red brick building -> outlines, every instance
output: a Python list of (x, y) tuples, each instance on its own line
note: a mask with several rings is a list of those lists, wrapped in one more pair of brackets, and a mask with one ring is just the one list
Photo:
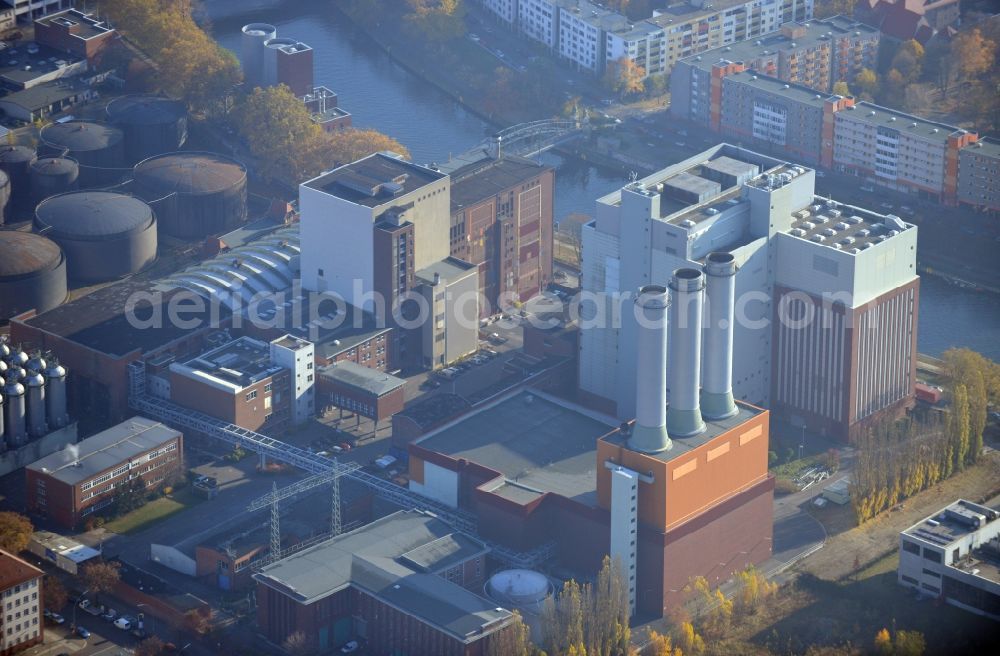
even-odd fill
[(323, 652), (354, 639), (365, 639), (370, 653), (431, 654), (438, 656), (484, 656), (490, 640), (510, 624), (512, 614), (472, 591), (482, 590), (488, 549), (481, 543), (452, 529), (438, 518), (415, 511), (397, 512), (365, 526), (302, 551), (266, 567), (254, 576), (257, 582), (257, 617), (259, 630), (273, 643), (280, 644), (299, 631), (311, 646)]
[(321, 368), (318, 372), (319, 379), (317, 384), (321, 402), (327, 402), (336, 407), (346, 409), (379, 422), (389, 418), (403, 410), (405, 403), (404, 389), (405, 381), (389, 374), (362, 366), (349, 361), (345, 361)]
[(501, 295), (523, 301), (542, 291), (552, 278), (553, 234), (553, 202), (554, 172), (552, 168), (523, 158), (506, 156), (499, 158), (488, 157), (451, 171), (451, 209), (450, 247), (452, 256), (479, 266), (480, 291), (488, 302), (481, 305), (482, 316), (496, 313)]
[(34, 21), (35, 42), (86, 59), (89, 64), (94, 64), (102, 52), (112, 44), (117, 37), (116, 31), (105, 23), (94, 17), (75, 9), (70, 9), (49, 15)]
[(43, 604), (42, 588), (44, 572), (16, 556), (0, 548), (0, 631), (0, 656), (5, 656), (19, 652), (31, 646), (42, 643), (44, 639)]
[(81, 520), (113, 504), (117, 496), (137, 485), (144, 490), (157, 488), (180, 472), (183, 465), (183, 439), (181, 433), (155, 421), (137, 416), (77, 443), (76, 459), (69, 459), (65, 451), (60, 451), (39, 460), (26, 467), (26, 499), (29, 512), (55, 522), (67, 529), (74, 529)]

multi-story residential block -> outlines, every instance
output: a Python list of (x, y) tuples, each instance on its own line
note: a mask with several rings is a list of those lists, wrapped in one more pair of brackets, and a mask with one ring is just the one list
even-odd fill
[(937, 599), (979, 615), (1000, 621), (1000, 514), (995, 509), (960, 499), (902, 532), (900, 536), (898, 579), (900, 584), (925, 596)]
[(1000, 212), (1000, 141), (990, 138), (981, 138), (973, 144), (959, 150), (958, 191), (958, 202), (991, 212)]
[(181, 433), (153, 420), (137, 416), (79, 442), (75, 456), (69, 459), (62, 450), (26, 466), (26, 500), (29, 511), (45, 517), (66, 528), (73, 530), (82, 519), (112, 504), (118, 496), (136, 486), (150, 491), (181, 471), (183, 459), (183, 442)]
[(495, 15), (496, 17), (510, 26), (516, 25), (519, 17), (519, 0), (481, 0), (482, 6)]
[(671, 74), (671, 102), (674, 112), (695, 119), (698, 95), (707, 93), (713, 67), (723, 60), (740, 63), (745, 68), (789, 83), (803, 85), (828, 94), (837, 81), (852, 82), (861, 68), (875, 68), (880, 33), (876, 29), (842, 16), (811, 21), (786, 24), (778, 32), (709, 50), (677, 62)]
[[(732, 387), (736, 398), (771, 408), (778, 417), (806, 425), (819, 432), (847, 440), (859, 426), (877, 416), (896, 412), (913, 397), (918, 280), (915, 268), (916, 228), (897, 219), (814, 196), (814, 171), (739, 148), (723, 144), (640, 180), (636, 188), (626, 188), (597, 200), (595, 220), (583, 227), (582, 289), (604, 296), (605, 307), (582, 308), (587, 327), (581, 330), (580, 387), (585, 400), (621, 418), (634, 416), (637, 392), (634, 376), (621, 374), (622, 363), (636, 362), (636, 323), (625, 312), (617, 324), (612, 320), (615, 300), (645, 285), (665, 283), (675, 269), (699, 266), (711, 251), (730, 251), (738, 267), (734, 285), (740, 316), (734, 330)], [(837, 330), (785, 320), (788, 313), (797, 320), (801, 311), (832, 321)], [(827, 404), (836, 389), (835, 407), (815, 407), (816, 398)]]
[(483, 300), (479, 310), (483, 317), (498, 312), (503, 298), (508, 306), (516, 300), (524, 301), (542, 291), (552, 278), (552, 233), (554, 202), (554, 172), (551, 167), (518, 157), (503, 156), (484, 158), (452, 170), (450, 247), (452, 256), (479, 266), (479, 289)]
[(584, 0), (574, 3), (564, 3), (557, 7), (559, 14), (558, 55), (579, 67), (599, 75), (605, 68), (605, 33), (622, 27), (629, 22), (623, 15)]
[(957, 197), (960, 150), (978, 140), (975, 133), (861, 101), (835, 114), (833, 157), (833, 169), (844, 173), (872, 179), (881, 186), (906, 193), (911, 193), (925, 200), (955, 204)]
[(559, 42), (559, 5), (569, 0), (518, 0), (517, 8), (518, 14), (518, 28), (521, 34), (546, 46), (552, 50), (557, 50)]
[(0, 0), (0, 4), (13, 8), (18, 22), (24, 23), (36, 20), (50, 14), (72, 8), (74, 4), (74, 0)]
[(16, 653), (44, 641), (43, 598), (42, 592), (44, 572), (15, 555), (0, 549), (0, 654), (7, 655)]

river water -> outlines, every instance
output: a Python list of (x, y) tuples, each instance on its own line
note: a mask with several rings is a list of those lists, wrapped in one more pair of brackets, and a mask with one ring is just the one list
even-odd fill
[[(417, 163), (444, 162), (453, 154), (464, 152), (496, 130), (446, 95), (396, 64), (379, 47), (357, 33), (345, 19), (329, 10), (329, 2), (318, 0), (204, 0), (215, 36), (223, 46), (239, 53), (240, 27), (247, 22), (266, 22), (277, 26), (279, 36), (296, 38), (314, 47), (315, 83), (329, 87), (338, 93), (340, 106), (352, 114), (355, 127), (371, 127), (392, 136), (405, 145)], [(918, 343), (920, 352), (936, 355), (953, 346), (969, 347), (1000, 361), (1000, 296), (957, 288), (929, 275), (922, 277)], [(556, 167), (555, 216), (557, 221), (571, 213), (592, 213), (595, 199), (622, 185), (625, 179), (621, 173), (600, 170), (576, 160), (548, 153), (542, 159)]]

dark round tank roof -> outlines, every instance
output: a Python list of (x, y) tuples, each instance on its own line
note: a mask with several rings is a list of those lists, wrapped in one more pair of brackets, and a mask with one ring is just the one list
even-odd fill
[(6, 163), (23, 162), (29, 161), (37, 155), (34, 150), (25, 146), (5, 144), (0, 146), (0, 162)]
[(40, 158), (31, 164), (31, 172), (48, 175), (62, 175), (79, 169), (78, 163), (72, 159), (64, 158), (48, 157), (50, 158)]
[(138, 163), (134, 169), (135, 179), (145, 184), (153, 186), (165, 194), (173, 192), (202, 194), (224, 191), (246, 180), (246, 170), (242, 164), (220, 154), (204, 152), (184, 151), (155, 156)]
[(109, 119), (113, 122), (134, 125), (158, 125), (174, 122), (186, 116), (186, 109), (183, 103), (166, 97), (142, 94), (119, 97), (108, 104), (106, 109)]
[(145, 229), (153, 223), (153, 213), (150, 207), (140, 199), (122, 194), (103, 191), (75, 191), (52, 196), (42, 201), (36, 208), (35, 229), (52, 238), (64, 237), (81, 239), (97, 239), (134, 233)]
[(17, 231), (0, 231), (0, 279), (22, 276), (45, 270), (51, 269), (61, 261), (62, 255), (60, 247), (50, 239), (36, 234)]
[(40, 140), (47, 145), (59, 148), (66, 148), (72, 152), (82, 152), (102, 149), (123, 140), (123, 133), (118, 129), (104, 123), (74, 120), (63, 123), (52, 123), (43, 128), (40, 133)]

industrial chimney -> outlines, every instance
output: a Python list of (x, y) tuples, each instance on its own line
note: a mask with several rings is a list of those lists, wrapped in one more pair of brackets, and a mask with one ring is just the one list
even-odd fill
[(689, 268), (676, 269), (670, 282), (671, 296), (669, 323), (670, 403), (667, 415), (667, 427), (669, 434), (675, 437), (693, 436), (706, 430), (701, 414), (699, 400), (700, 369), (705, 277), (700, 270)]
[(703, 380), (701, 398), (702, 414), (704, 418), (716, 420), (731, 417), (738, 412), (732, 393), (733, 343), (734, 327), (735, 277), (737, 269), (734, 256), (730, 253), (714, 252), (707, 256), (704, 269), (707, 280), (706, 290), (708, 298), (708, 322), (704, 329), (704, 343)]
[(667, 288), (656, 285), (650, 285), (640, 288), (636, 302), (638, 327), (636, 373), (637, 377), (636, 418), (634, 430), (628, 440), (628, 446), (636, 451), (655, 453), (669, 449), (671, 445), (666, 426), (666, 387), (667, 337), (666, 318), (668, 303)]

